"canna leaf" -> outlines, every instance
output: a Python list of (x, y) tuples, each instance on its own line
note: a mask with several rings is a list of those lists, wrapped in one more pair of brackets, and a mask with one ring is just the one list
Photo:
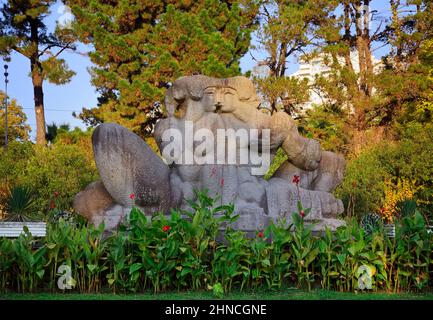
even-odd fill
[(262, 259), (262, 264), (265, 266), (271, 266), (270, 260), (268, 259), (264, 259), (263, 261)]
[(56, 244), (54, 243), (48, 243), (50, 244), (46, 244), (46, 247), (51, 250), (55, 248), (56, 246)]
[(97, 265), (91, 264), (87, 264), (87, 267), (91, 273), (92, 272), (97, 268)]
[(45, 273), (45, 270), (43, 269), (36, 272), (36, 273), (40, 280), (41, 279), (42, 279)]
[(135, 273), (142, 268), (142, 264), (140, 263), (135, 263), (131, 265), (129, 269), (129, 275), (130, 275), (134, 273)]

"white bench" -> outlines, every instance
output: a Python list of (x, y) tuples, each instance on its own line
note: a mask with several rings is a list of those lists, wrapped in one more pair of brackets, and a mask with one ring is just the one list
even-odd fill
[(20, 236), (24, 231), (24, 226), (26, 226), (33, 237), (46, 237), (46, 222), (0, 222), (0, 237), (12, 238), (16, 238)]

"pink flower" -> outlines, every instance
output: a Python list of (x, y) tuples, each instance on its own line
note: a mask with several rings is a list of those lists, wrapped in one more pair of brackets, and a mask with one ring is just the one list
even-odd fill
[(300, 215), (303, 219), (305, 217), (305, 213), (302, 209), (300, 212)]
[(132, 192), (129, 196), (129, 197), (132, 201), (135, 197), (135, 194), (133, 193)]
[(292, 182), (293, 183), (297, 185), (298, 185), (300, 181), (300, 177), (298, 175), (294, 175)]
[(221, 186), (224, 186), (224, 178), (221, 178), (220, 183)]

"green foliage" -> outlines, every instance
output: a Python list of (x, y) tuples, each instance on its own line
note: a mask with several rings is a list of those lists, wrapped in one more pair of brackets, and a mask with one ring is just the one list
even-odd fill
[(38, 206), (42, 212), (44, 208), (49, 208), (49, 200), (55, 192), (59, 192), (59, 199), (60, 203), (63, 208), (69, 208), (74, 196), (87, 185), (96, 179), (96, 173), (93, 166), (80, 151), (79, 147), (72, 145), (55, 145), (51, 148), (35, 146), (35, 156), (27, 160), (27, 164), (24, 175), (19, 177), (22, 184), (32, 188), (38, 201)]
[(275, 156), (272, 161), (267, 173), (264, 175), (264, 179), (269, 180), (278, 169), (284, 162), (288, 160), (288, 159), (287, 155), (282, 148), (279, 148), (276, 153)]
[(224, 295), (224, 290), (221, 284), (222, 283), (217, 283), (211, 287), (212, 290), (215, 297), (222, 299)]
[[(27, 141), (29, 138), (29, 134), (31, 130), (30, 126), (27, 123), (27, 117), (22, 108), (22, 107), (18, 105), (15, 99), (12, 99), (12, 101), (9, 101), (8, 108), (8, 139), (9, 143), (16, 140), (21, 141)], [(4, 93), (0, 90), (0, 102), (1, 106), (0, 111), (0, 147), (4, 146), (5, 140), (5, 113), (3, 101), (4, 101)]]
[(361, 216), (367, 212), (378, 211), (383, 202), (385, 189), (385, 180), (390, 180), (396, 182), (397, 178), (406, 179), (410, 181), (414, 181), (416, 186), (420, 187), (415, 196), (421, 210), (431, 213), (433, 189), (432, 181), (433, 173), (433, 160), (431, 151), (433, 147), (433, 124), (426, 124), (411, 123), (400, 129), (400, 140), (393, 142), (385, 141), (376, 146), (365, 150), (357, 157), (349, 160), (342, 185), (338, 187), (336, 193), (343, 199), (349, 215)]
[(297, 1), (287, 2), (279, 0), (273, 0), (262, 2), (261, 14), (266, 22), (261, 24), (257, 37), (260, 44), (267, 52), (267, 57), (266, 62), (270, 69), (272, 77), (284, 77), (287, 66), (288, 58), (296, 54), (305, 53), (305, 48), (312, 44), (314, 39), (321, 27), (321, 23), (325, 24), (325, 19), (328, 11), (332, 11), (336, 4), (332, 1)]
[(36, 217), (34, 212), (35, 206), (35, 200), (29, 188), (20, 186), (14, 186), (10, 192), (9, 197), (6, 202), (6, 213), (5, 221), (15, 221), (19, 222), (30, 221), (35, 220)]
[(32, 292), (36, 288), (43, 278), (45, 274), (46, 252), (45, 246), (35, 250), (32, 248), (36, 241), (32, 237), (28, 230), (26, 230), (25, 234), (21, 234), (18, 238), (12, 242), (12, 248), (14, 255), (14, 260), (12, 266), (17, 277), (13, 280), (16, 281), (17, 290), (23, 292), (28, 291)]
[[(9, 0), (4, 3), (0, 9), (1, 14), (0, 23), (0, 54), (10, 53), (13, 50), (21, 54), (30, 60), (32, 65), (32, 73), (38, 71), (42, 77), (47, 79), (54, 84), (63, 84), (68, 82), (75, 73), (69, 69), (65, 61), (58, 58), (58, 54), (51, 52), (54, 48), (63, 48), (60, 52), (67, 48), (73, 49), (73, 39), (69, 31), (58, 28), (53, 32), (48, 32), (44, 21), (50, 12), (50, 7), (57, 1), (25, 1)], [(49, 57), (42, 61), (40, 59), (42, 55)]]
[(375, 232), (379, 232), (382, 230), (383, 224), (382, 218), (378, 215), (373, 213), (369, 213), (365, 215), (364, 215), (361, 220), (361, 225), (366, 235), (370, 235), (374, 233)]
[(66, 133), (70, 131), (70, 129), (69, 124), (65, 123), (58, 126), (53, 122), (51, 125), (47, 125), (47, 130), (46, 137), (47, 141), (53, 143), (59, 132)]
[(132, 130), (143, 137), (147, 135), (147, 114), (162, 104), (166, 87), (178, 77), (200, 73), (206, 75), (224, 77), (240, 74), (239, 60), (247, 52), (250, 42), (251, 33), (257, 23), (258, 1), (229, 1), (209, 0), (182, 2), (163, 2), (141, 1), (133, 4), (123, 1), (108, 2), (102, 1), (75, 1), (65, 1), (71, 7), (76, 20), (74, 31), (84, 43), (91, 43), (96, 50), (89, 54), (95, 66), (92, 70), (92, 81), (100, 93), (98, 106), (92, 109), (84, 109), (80, 116), (85, 122), (94, 125), (103, 122), (116, 122)]
[(322, 148), (325, 150), (347, 154), (350, 149), (349, 142), (350, 144), (350, 137), (345, 119), (347, 119), (347, 114), (345, 109), (335, 104), (326, 104), (322, 105), (316, 106), (306, 111), (305, 116), (299, 121), (299, 129), (300, 133), (305, 134), (310, 138), (314, 138), (320, 142)]
[(33, 84), (34, 104), (37, 110), (36, 123), (37, 127), (36, 138), (37, 144), (44, 145), (46, 141), (45, 135), (44, 101), (43, 86), (43, 82), (47, 80), (55, 84), (66, 84), (75, 73), (69, 69), (65, 61), (58, 56), (66, 49), (75, 49), (74, 43), (75, 39), (68, 28), (61, 28), (58, 24), (54, 32), (49, 32), (46, 23), (46, 19), (50, 12), (50, 7), (57, 2), (53, 0), (35, 0), (29, 1), (9, 0), (4, 2), (0, 8), (0, 55), (8, 56), (13, 50), (27, 59), (30, 63), (30, 75)]
[(280, 220), (250, 238), (243, 232), (228, 228), (222, 233), (215, 232), (225, 224), (236, 221), (232, 206), (214, 207), (217, 201), (200, 192), (191, 212), (181, 212), (173, 211), (169, 217), (158, 213), (148, 217), (134, 207), (127, 219), (111, 234), (104, 234), (104, 225), (72, 225), (61, 219), (57, 224), (49, 224), (46, 238), (39, 241), (39, 249), (34, 249), (35, 241), (28, 232), (15, 239), (0, 238), (0, 290), (34, 291), (41, 289), (57, 290), (59, 266), (71, 266), (72, 278), (68, 280), (73, 290), (81, 292), (97, 292), (108, 287), (114, 292), (143, 292), (149, 289), (158, 292), (175, 289), (211, 290), (216, 297), (221, 298), (235, 288), (242, 290), (255, 288), (279, 289), (296, 285), (300, 288), (311, 288), (319, 286), (328, 290), (352, 291), (361, 289), (359, 285), (362, 274), (360, 266), (371, 271), (371, 290), (399, 291), (404, 290), (424, 290), (433, 284), (431, 272), (433, 236), (428, 230), (423, 216), (417, 211), (396, 221), (396, 238), (390, 238), (380, 232), (368, 233), (353, 220), (333, 233), (328, 229), (322, 234), (313, 233), (314, 224), (305, 219), (310, 211), (299, 204), (298, 212), (294, 212), (290, 221)]
[(267, 77), (265, 78), (255, 78), (253, 79), (257, 86), (259, 92), (263, 94), (266, 100), (270, 103), (274, 110), (282, 110), (291, 115), (297, 114), (302, 110), (301, 105), (309, 100), (310, 94), (308, 79), (300, 79), (293, 77)]
[(417, 208), (417, 205), (415, 200), (411, 199), (412, 200), (405, 200), (398, 204), (400, 212), (402, 217), (412, 215), (414, 214)]
[(55, 57), (49, 57), (48, 59), (44, 60), (41, 64), (44, 71), (44, 77), (51, 83), (59, 85), (69, 83), (71, 79), (76, 73), (68, 68), (67, 62), (63, 59), (59, 59)]
[(360, 217), (368, 212), (376, 211), (379, 209), (381, 202), (384, 197), (385, 187), (385, 180), (391, 177), (378, 156), (385, 150), (381, 147), (376, 147), (365, 151), (355, 158), (350, 160), (347, 164), (344, 178), (342, 184), (336, 188), (336, 192), (337, 196), (342, 198), (346, 209), (346, 213), (350, 216), (358, 216)]
[(35, 203), (35, 211), (46, 214), (52, 206), (51, 203), (54, 199), (54, 194), (59, 193), (54, 202), (56, 206), (67, 210), (71, 208), (73, 197), (86, 186), (91, 182), (97, 180), (97, 174), (95, 165), (91, 156), (86, 154), (79, 144), (75, 145), (69, 145), (55, 144), (48, 148), (27, 143), (13, 142), (7, 150), (0, 149), (0, 180), (8, 180), (11, 184), (11, 188), (15, 185), (20, 185), (31, 190)]

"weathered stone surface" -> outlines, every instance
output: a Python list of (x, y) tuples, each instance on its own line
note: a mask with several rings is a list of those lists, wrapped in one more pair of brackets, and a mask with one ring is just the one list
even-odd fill
[[(93, 133), (92, 139), (95, 161), (102, 181), (108, 193), (112, 196), (116, 203), (124, 207), (130, 207), (134, 204), (140, 207), (147, 212), (160, 210), (164, 211), (168, 211), (171, 199), (170, 195), (169, 168), (163, 162), (142, 139), (122, 126), (112, 123), (103, 123)], [(129, 198), (131, 194), (135, 195), (134, 199)]]
[(319, 221), (314, 223), (313, 232), (317, 232), (324, 231), (326, 227), (330, 229), (331, 231), (335, 231), (337, 228), (345, 225), (345, 222), (341, 220), (337, 219), (333, 219), (329, 218), (330, 219), (323, 219)]
[(322, 158), (319, 167), (317, 171), (317, 176), (314, 180), (312, 185), (312, 189), (327, 192), (331, 192), (342, 182), (344, 175), (345, 166), (346, 162), (342, 156), (325, 150), (322, 154)]
[(98, 217), (103, 215), (106, 210), (116, 204), (113, 199), (105, 188), (101, 181), (97, 181), (90, 184), (82, 191), (77, 194), (74, 199), (73, 203), (73, 207), (76, 212), (92, 222)]
[(316, 170), (308, 171), (297, 167), (289, 161), (284, 162), (275, 173), (274, 176), (289, 181), (296, 175), (300, 177), (300, 187), (306, 189), (327, 192), (331, 192), (342, 182), (345, 166), (345, 161), (343, 157), (334, 153), (327, 151), (323, 151), (319, 166)]
[(128, 216), (132, 208), (130, 207), (123, 207), (119, 205), (115, 205), (108, 208), (101, 213), (103, 214), (93, 216), (91, 221), (95, 226), (99, 226), (103, 222), (106, 230), (110, 230), (114, 229), (119, 226), (119, 225), (124, 219), (124, 218)]
[[(242, 216), (235, 224), (238, 229), (252, 231), (264, 228), (270, 222), (281, 216), (291, 216), (292, 212), (297, 211), (297, 200), (301, 201), (304, 208), (312, 208), (306, 219), (311, 222), (318, 221), (321, 228), (328, 223), (333, 229), (342, 222), (332, 219), (344, 211), (342, 202), (330, 193), (341, 182), (345, 163), (343, 158), (331, 152), (322, 151), (318, 142), (301, 136), (293, 119), (284, 112), (269, 113), (259, 109), (260, 102), (252, 82), (244, 77), (219, 79), (198, 75), (177, 79), (167, 91), (165, 102), (168, 117), (159, 121), (155, 127), (155, 138), (164, 158), (164, 162), (152, 152), (143, 140), (123, 127), (113, 124), (104, 124), (97, 128), (93, 136), (93, 143), (96, 163), (104, 186), (116, 204), (99, 210), (98, 221), (104, 221), (109, 228), (116, 226), (133, 203), (148, 213), (157, 210), (167, 211), (169, 207), (189, 208), (183, 199), (195, 199), (194, 190), (208, 189), (210, 196), (218, 197), (221, 204), (231, 202), (235, 204), (235, 210)], [(259, 166), (256, 161), (268, 151), (271, 159), (281, 146), (288, 156), (288, 162), (282, 165), (272, 179), (265, 181), (261, 172), (256, 170)], [(216, 138), (221, 130), (225, 132), (222, 158), (216, 159), (221, 142)], [(199, 154), (195, 152), (207, 138), (202, 132), (210, 132), (212, 139), (206, 142), (215, 149), (201, 148)], [(173, 131), (182, 138), (182, 143), (173, 143), (165, 138)], [(226, 144), (229, 131), (239, 135), (234, 146)], [(292, 181), (294, 174), (302, 178), (298, 189)], [(132, 192), (137, 196), (134, 202), (128, 197)], [(188, 162), (190, 154), (194, 154), (194, 163)], [(247, 163), (243, 157), (247, 152), (249, 156)], [(242, 132), (248, 132), (246, 141)], [(270, 136), (269, 146), (264, 144)], [(213, 157), (214, 163), (206, 162)], [(252, 136), (254, 130), (260, 133)]]
[(298, 212), (297, 205), (298, 198), (301, 201), (304, 208), (311, 208), (311, 213), (306, 217), (309, 219), (320, 219), (330, 217), (335, 217), (344, 211), (344, 210), (341, 200), (336, 198), (330, 193), (299, 188), (283, 179), (277, 178), (271, 178), (266, 186), (266, 190), (268, 205), (269, 215), (276, 218), (283, 216), (289, 216), (294, 212)]

